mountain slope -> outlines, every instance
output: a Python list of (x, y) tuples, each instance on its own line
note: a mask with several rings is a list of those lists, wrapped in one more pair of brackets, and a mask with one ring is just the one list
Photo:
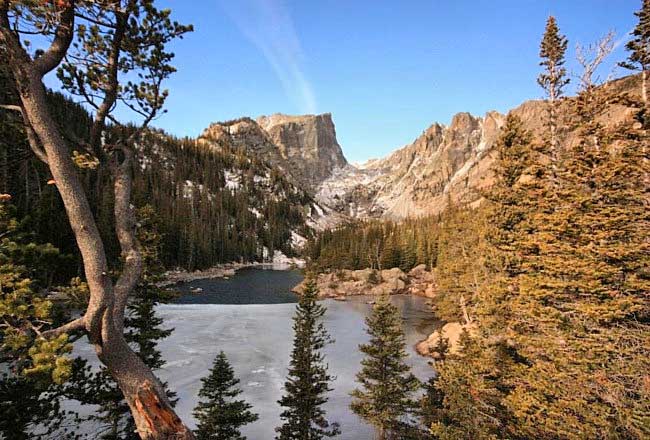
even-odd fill
[[(289, 255), (294, 254), (322, 218), (323, 211), (310, 195), (271, 162), (263, 159), (266, 153), (260, 149), (259, 155), (246, 152), (252, 138), (248, 135), (246, 145), (236, 142), (236, 137), (221, 140), (205, 137), (199, 139), (175, 138), (162, 130), (147, 130), (137, 145), (137, 163), (134, 167), (133, 204), (139, 208), (149, 204), (155, 211), (155, 221), (162, 237), (159, 259), (167, 268), (180, 267), (192, 270), (230, 261), (258, 261), (270, 257), (275, 250)], [(77, 267), (81, 264), (67, 218), (61, 215), (63, 209), (56, 185), (52, 185), (49, 169), (36, 159), (28, 146), (22, 120), (16, 112), (0, 109), (0, 174), (0, 192), (9, 196), (17, 211), (17, 217), (29, 219), (41, 242), (51, 242), (65, 253), (74, 254)], [(107, 169), (84, 167), (77, 170), (81, 175), (111, 262), (119, 262), (120, 252), (113, 225), (113, 184)], [(49, 93), (48, 97), (52, 111), (66, 137), (83, 138), (87, 136), (91, 117), (85, 109), (60, 93)], [(0, 68), (0, 96), (5, 103), (14, 103), (18, 100), (8, 76)], [(258, 127), (260, 148), (265, 146), (266, 134), (251, 120), (251, 127)]]
[[(460, 113), (454, 116), (449, 126), (434, 123), (412, 143), (382, 159), (370, 161), (358, 167), (350, 165), (337, 170), (318, 187), (315, 198), (322, 205), (331, 207), (334, 211), (356, 218), (384, 218), (397, 219), (435, 214), (444, 210), (450, 200), (457, 202), (476, 203), (480, 198), (480, 191), (492, 183), (491, 165), (494, 159), (493, 148), (506, 116), (495, 112), (488, 112), (484, 117), (475, 117), (467, 113)], [(528, 101), (511, 111), (521, 118), (525, 126), (539, 140), (543, 136), (546, 105), (543, 101)], [(639, 87), (639, 76), (630, 76), (611, 82), (604, 86), (615, 90), (617, 94), (636, 94)], [(612, 104), (601, 117), (603, 124), (613, 124), (623, 119), (630, 110), (620, 104)], [(568, 114), (567, 107), (572, 103), (570, 98), (563, 101), (559, 114)], [(565, 133), (567, 144), (573, 142), (574, 132)]]

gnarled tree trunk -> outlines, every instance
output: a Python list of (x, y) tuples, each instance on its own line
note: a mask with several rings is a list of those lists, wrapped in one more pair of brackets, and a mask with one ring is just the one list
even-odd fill
[(36, 155), (48, 164), (63, 202), (83, 260), (86, 279), (90, 290), (89, 305), (83, 317), (50, 332), (50, 336), (85, 329), (101, 363), (105, 365), (123, 393), (133, 415), (139, 435), (144, 439), (194, 439), (193, 435), (176, 414), (170, 404), (162, 385), (152, 372), (127, 344), (123, 332), (124, 313), (127, 297), (139, 279), (142, 265), (139, 246), (136, 240), (133, 213), (130, 205), (132, 152), (125, 148), (123, 161), (114, 167), (115, 212), (116, 230), (125, 261), (122, 273), (115, 285), (109, 277), (105, 251), (94, 217), (66, 143), (48, 108), (42, 77), (59, 64), (71, 42), (74, 23), (74, 4), (70, 1), (67, 9), (61, 13), (61, 23), (49, 50), (34, 60), (30, 59), (10, 26), (7, 14), (9, 0), (0, 0), (0, 43), (5, 47), (9, 64), (17, 87), (30, 144)]

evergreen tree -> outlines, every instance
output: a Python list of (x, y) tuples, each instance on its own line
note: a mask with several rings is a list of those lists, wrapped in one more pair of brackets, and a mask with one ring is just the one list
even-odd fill
[(195, 434), (198, 440), (245, 440), (246, 437), (242, 436), (240, 432), (241, 427), (258, 419), (258, 415), (251, 412), (252, 406), (243, 400), (235, 400), (242, 391), (237, 387), (240, 381), (234, 376), (234, 372), (223, 350), (215, 359), (209, 375), (202, 379), (202, 387), (199, 393), (201, 400), (196, 407), (193, 413), (198, 422)]
[[(53, 302), (48, 296), (50, 284), (55, 278), (54, 273), (71, 261), (50, 243), (40, 244), (28, 221), (16, 217), (17, 209), (10, 204), (11, 198), (8, 194), (0, 194), (0, 322), (0, 404), (0, 438), (17, 439), (80, 438), (71, 428), (78, 425), (80, 418), (75, 412), (62, 409), (61, 401), (66, 397), (66, 383), (77, 371), (75, 364), (68, 356), (72, 346), (66, 334), (47, 342), (37, 335), (68, 319), (72, 308), (66, 301)], [(28, 346), (34, 338), (36, 343), (30, 350)]]
[(537, 183), (534, 155), (530, 133), (524, 130), (522, 121), (510, 113), (494, 148), (497, 154), (494, 165), (495, 183), (485, 194), (488, 199), (486, 224), (490, 227), (484, 231), (486, 245), (481, 252), (487, 272), (487, 282), (475, 297), (478, 333), (474, 338), (465, 333), (461, 338), (461, 349), (436, 364), (438, 375), (428, 392), (434, 410), (429, 416), (433, 433), (442, 440), (511, 438), (508, 423), (512, 416), (504, 402), (511, 388), (509, 377), (522, 366), (522, 360), (508, 340), (509, 323), (513, 318), (510, 302), (518, 293), (520, 287), (518, 281), (529, 248), (526, 244), (531, 216), (536, 209), (535, 198)]
[(387, 296), (381, 296), (373, 307), (371, 315), (366, 319), (367, 331), (370, 336), (370, 342), (359, 347), (365, 357), (362, 361), (362, 369), (357, 375), (357, 380), (361, 386), (352, 392), (353, 401), (350, 407), (358, 415), (376, 428), (380, 439), (397, 438), (399, 434), (409, 423), (418, 410), (418, 404), (412, 395), (421, 387), (418, 379), (410, 373), (410, 368), (405, 362), (406, 356), (404, 334), (401, 327), (401, 317), (396, 307), (391, 304)]
[(650, 69), (650, 0), (643, 0), (641, 10), (635, 13), (639, 20), (632, 33), (633, 37), (625, 46), (629, 53), (628, 59), (620, 64), (623, 67), (630, 70), (640, 70), (642, 73), (642, 98), (645, 108), (645, 112), (643, 118), (647, 126), (649, 119), (650, 109), (648, 99), (648, 81), (650, 80), (648, 72)]
[(445, 294), (438, 295), (433, 299), (438, 317), (446, 321), (456, 321), (468, 324), (475, 318), (474, 310), (477, 297), (487, 280), (488, 276), (484, 261), (485, 231), (487, 227), (485, 223), (485, 208), (471, 209), (450, 204), (448, 209), (442, 216), (438, 240), (439, 244), (439, 252), (437, 256), (435, 272), (437, 289)]
[(389, 269), (400, 266), (400, 258), (401, 260), (399, 245), (397, 241), (396, 235), (394, 231), (386, 238), (382, 251), (381, 260), (381, 269)]
[(305, 284), (305, 288), (299, 300), (294, 318), (294, 342), (287, 381), (285, 383), (285, 394), (278, 402), (284, 409), (280, 416), (284, 423), (276, 429), (278, 440), (315, 440), (340, 434), (338, 423), (329, 423), (325, 417), (326, 413), (322, 406), (327, 400), (326, 393), (331, 391), (330, 384), (333, 379), (327, 372), (327, 368), (322, 350), (327, 344), (332, 342), (321, 320), (326, 311), (325, 307), (317, 302), (318, 291), (315, 280), (310, 276)]
[(555, 17), (550, 16), (547, 21), (545, 31), (540, 48), (540, 56), (542, 60), (539, 64), (545, 69), (538, 77), (538, 84), (545, 90), (548, 100), (548, 118), (547, 123), (549, 130), (550, 150), (551, 160), (556, 164), (559, 146), (558, 129), (558, 100), (562, 97), (564, 88), (570, 81), (566, 76), (565, 59), (565, 55), (568, 44), (567, 38), (560, 33)]
[[(127, 312), (125, 320), (127, 341), (134, 347), (135, 351), (152, 370), (160, 369), (165, 363), (157, 346), (159, 341), (169, 336), (173, 330), (162, 328), (163, 320), (155, 314), (156, 305), (167, 298), (166, 294), (156, 287), (142, 282), (134, 291), (134, 296), (127, 307)], [(136, 440), (140, 438), (135, 429), (135, 424), (128, 406), (119, 388), (105, 368), (94, 375), (94, 386), (89, 389), (86, 403), (99, 405), (98, 411), (91, 418), (104, 426), (101, 436), (101, 440)], [(167, 388), (167, 384), (163, 383), (168, 397), (172, 405), (176, 404), (175, 393)]]
[[(573, 100), (578, 142), (570, 146), (560, 177), (562, 189), (555, 199), (556, 209), (539, 211), (533, 220), (537, 232), (531, 237), (536, 252), (521, 277), (521, 292), (510, 304), (513, 314), (511, 338), (529, 365), (510, 380), (517, 384), (506, 402), (517, 414), (518, 430), (523, 436), (578, 439), (587, 437), (624, 438), (645, 438), (650, 431), (647, 417), (642, 416), (650, 404), (650, 396), (634, 391), (642, 381), (642, 375), (632, 371), (646, 371), (650, 366), (647, 350), (639, 348), (650, 345), (650, 328), (647, 324), (650, 306), (644, 294), (650, 286), (644, 267), (648, 267), (647, 231), (650, 226), (647, 210), (647, 186), (639, 185), (648, 169), (642, 145), (647, 141), (647, 131), (633, 128), (640, 115), (608, 128), (599, 122), (601, 115), (606, 113), (610, 98), (606, 90), (588, 86)], [(539, 412), (556, 414), (552, 421)]]

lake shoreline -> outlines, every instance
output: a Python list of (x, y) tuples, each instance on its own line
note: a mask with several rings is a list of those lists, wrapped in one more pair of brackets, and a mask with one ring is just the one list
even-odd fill
[(287, 257), (282, 254), (275, 257), (272, 261), (260, 262), (235, 262), (219, 264), (206, 269), (191, 271), (181, 269), (166, 271), (163, 275), (164, 279), (156, 284), (159, 287), (168, 287), (176, 284), (192, 282), (196, 280), (211, 279), (229, 278), (235, 275), (238, 270), (252, 268), (279, 270), (285, 270), (300, 269), (305, 266), (305, 260), (298, 258), (293, 258)]

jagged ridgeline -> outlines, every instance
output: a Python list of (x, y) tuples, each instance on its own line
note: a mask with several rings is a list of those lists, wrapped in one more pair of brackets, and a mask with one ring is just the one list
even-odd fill
[[(149, 130), (138, 143), (133, 201), (136, 206), (152, 205), (155, 209), (163, 236), (161, 256), (166, 267), (181, 267), (192, 270), (230, 261), (261, 261), (279, 251), (289, 256), (294, 255), (296, 239), (311, 237), (312, 232), (306, 222), (313, 208), (312, 198), (286, 178), (277, 167), (247, 152), (245, 146), (229, 143), (227, 139), (213, 139), (208, 137), (179, 139), (159, 130)], [(76, 254), (75, 241), (55, 185), (47, 168), (30, 152), (20, 113), (0, 109), (0, 192), (10, 195), (21, 219), (38, 235), (39, 241), (51, 243), (66, 253)], [(49, 93), (49, 99), (54, 113), (69, 142), (106, 244), (109, 261), (119, 261), (119, 247), (114, 236), (112, 217), (113, 193), (106, 181), (111, 177), (109, 172), (96, 167), (93, 158), (76, 153), (72, 139), (87, 137), (92, 117), (85, 109), (58, 93)], [(3, 102), (17, 102), (7, 75), (0, 72), (0, 97)]]

